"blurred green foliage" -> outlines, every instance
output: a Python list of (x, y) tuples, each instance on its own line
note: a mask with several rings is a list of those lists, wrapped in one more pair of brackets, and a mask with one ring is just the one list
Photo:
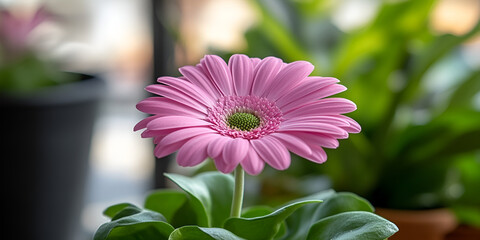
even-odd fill
[(77, 80), (76, 78), (61, 71), (51, 62), (40, 58), (33, 53), (28, 53), (18, 57), (18, 59), (0, 62), (0, 92), (10, 92), (15, 93), (24, 92), (28, 92), (50, 86), (53, 86), (70, 82)]
[(45, 8), (39, 8), (28, 16), (23, 16), (9, 9), (0, 7), (0, 92), (7, 93), (26, 93), (43, 88), (79, 80), (79, 78), (71, 74), (67, 74), (60, 70), (58, 64), (48, 59), (44, 56), (40, 56), (33, 43), (29, 42), (33, 30), (46, 21), (51, 16), (46, 12)]
[[(463, 43), (477, 34), (480, 29), (479, 23), (469, 32), (463, 35), (437, 34), (430, 27), (430, 16), (437, 0), (381, 1), (373, 19), (364, 26), (347, 32), (339, 29), (332, 21), (332, 10), (338, 2), (322, 0), (295, 1), (291, 0), (271, 1), (250, 1), (260, 14), (261, 18), (258, 24), (244, 34), (249, 46), (243, 52), (251, 57), (263, 57), (274, 55), (287, 61), (306, 60), (312, 62), (316, 67), (314, 75), (335, 76), (349, 89), (340, 95), (354, 101), (359, 109), (350, 115), (360, 123), (363, 129), (361, 134), (352, 134), (349, 139), (341, 142), (339, 149), (328, 152), (329, 159), (326, 164), (318, 165), (305, 161), (292, 161), (293, 167), (286, 172), (299, 176), (325, 174), (330, 178), (334, 189), (341, 191), (351, 191), (366, 197), (376, 206), (411, 209), (421, 209), (455, 205), (457, 209), (475, 209), (479, 213), (480, 191), (479, 180), (480, 162), (480, 111), (474, 105), (474, 96), (480, 92), (480, 70), (471, 68), (462, 63), (460, 68), (453, 67), (460, 62), (459, 49)], [(427, 87), (441, 70), (453, 72), (451, 86), (446, 89), (433, 89)], [(471, 214), (463, 220), (480, 225), (480, 214)], [(225, 58), (234, 53), (223, 53)]]

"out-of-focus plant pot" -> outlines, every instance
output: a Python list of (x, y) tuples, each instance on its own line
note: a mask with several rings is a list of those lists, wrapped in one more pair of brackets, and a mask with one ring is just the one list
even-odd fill
[(428, 210), (401, 210), (393, 209), (377, 208), (376, 213), (396, 224), (399, 229), (397, 233), (390, 237), (391, 240), (444, 240), (446, 235), (454, 229), (457, 225), (456, 217), (452, 212), (445, 208)]
[(0, 110), (2, 118), (1, 145), (1, 155), (4, 166), (2, 171), (4, 191), (3, 195), (6, 225), (4, 229), (12, 231), (16, 239), (55, 240), (71, 239), (80, 224), (80, 215), (84, 197), (85, 184), (88, 172), (88, 164), (91, 139), (98, 106), (105, 89), (105, 83), (100, 78), (91, 76), (81, 75), (81, 81), (46, 88), (26, 94), (0, 94)]
[(448, 240), (476, 240), (480, 239), (480, 228), (473, 227), (473, 226), (464, 225), (460, 225), (447, 235), (445, 239)]

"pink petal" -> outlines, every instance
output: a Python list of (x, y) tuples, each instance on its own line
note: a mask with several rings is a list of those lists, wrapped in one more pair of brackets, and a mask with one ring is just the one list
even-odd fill
[(216, 169), (225, 174), (231, 173), (227, 171), (225, 171), (229, 169), (229, 167), (226, 161), (224, 160), (222, 155), (220, 155), (213, 159), (215, 164)]
[(328, 86), (327, 86), (318, 90), (314, 93), (319, 99), (334, 95), (345, 91), (348, 89), (344, 86), (339, 84), (333, 84)]
[(160, 139), (157, 139), (157, 145), (155, 151), (156, 156), (160, 158), (168, 155), (176, 151), (182, 146), (190, 139), (199, 135), (215, 133), (215, 131), (209, 128), (201, 127), (196, 127), (194, 128), (187, 128), (174, 131), (168, 134)]
[(156, 94), (170, 99), (180, 103), (184, 105), (189, 106), (195, 109), (204, 113), (207, 113), (207, 107), (199, 102), (193, 98), (169, 86), (156, 84), (157, 85), (150, 85), (145, 88), (147, 91)]
[(149, 117), (148, 117), (144, 119), (137, 123), (134, 127), (134, 131), (138, 131), (138, 130), (146, 128), (148, 123), (157, 118), (159, 117), (157, 116), (151, 116)]
[(332, 148), (333, 149), (338, 148), (339, 144), (338, 140), (334, 137), (333, 136), (319, 133), (305, 132), (288, 132), (289, 134), (294, 135), (299, 138), (303, 140), (311, 145), (316, 145), (328, 148)]
[(174, 144), (177, 142), (192, 138), (193, 137), (204, 134), (211, 133), (215, 133), (217, 132), (212, 129), (207, 127), (194, 127), (190, 128), (186, 128), (175, 131), (165, 136), (161, 142), (158, 144), (165, 145), (163, 146)]
[(207, 158), (207, 148), (210, 142), (211, 141), (220, 136), (217, 134), (203, 134), (205, 135), (200, 135), (190, 139), (180, 148), (177, 154), (177, 163), (181, 166), (188, 167), (197, 165), (202, 162)]
[(260, 158), (253, 147), (251, 146), (249, 149), (248, 154), (245, 159), (241, 162), (241, 164), (244, 170), (250, 175), (257, 175), (261, 173), (264, 168), (265, 163)]
[(284, 118), (290, 118), (294, 116), (299, 116), (304, 115), (302, 116), (317, 115), (327, 115), (342, 114), (351, 112), (356, 110), (356, 105), (349, 100), (342, 98), (328, 98), (324, 99), (321, 99), (298, 108), (284, 113)]
[(156, 130), (149, 130), (147, 129), (141, 133), (142, 138), (159, 137), (163, 138), (165, 136), (169, 134), (174, 131), (176, 130), (174, 129)]
[(257, 65), (255, 69), (254, 74), (253, 86), (251, 90), (251, 94), (257, 96), (264, 96), (265, 91), (267, 90), (274, 78), (280, 70), (284, 65), (283, 61), (281, 59), (273, 57), (267, 57), (260, 61)]
[(278, 132), (292, 132), (290, 131), (299, 132), (307, 132), (320, 133), (328, 135), (331, 135), (337, 138), (341, 138), (348, 137), (348, 133), (343, 129), (339, 127), (329, 124), (323, 123), (301, 122), (290, 122), (288, 123), (282, 122), (279, 129), (278, 128)]
[(224, 96), (228, 96), (233, 94), (233, 87), (230, 70), (227, 65), (223, 59), (215, 55), (206, 55), (201, 61), (202, 66), (204, 66), (210, 75), (213, 81), (221, 92), (222, 92)]
[(203, 126), (207, 126), (211, 125), (210, 123), (199, 119), (189, 117), (179, 116), (164, 116), (166, 117), (161, 117), (154, 119), (147, 124), (147, 128), (150, 130), (156, 130), (173, 129), (191, 127)]
[(214, 104), (214, 102), (215, 102), (213, 98), (209, 98), (210, 95), (206, 93), (203, 89), (187, 81), (176, 78), (170, 77), (161, 77), (157, 79), (158, 82), (166, 84), (189, 96), (206, 106), (210, 106)]
[(294, 117), (284, 120), (285, 125), (287, 123), (297, 122), (306, 123), (306, 122), (311, 123), (320, 123), (331, 124), (335, 126), (343, 128), (344, 127), (349, 127), (350, 123), (344, 119), (338, 116), (344, 116), (342, 115), (336, 115), (332, 116), (328, 115), (323, 115), (315, 116), (309, 115), (311, 116), (302, 116)]
[(251, 62), (252, 62), (254, 69), (261, 61), (261, 59), (259, 58), (251, 58)]
[(241, 138), (234, 138), (227, 142), (224, 147), (223, 152), (223, 159), (227, 164), (227, 168), (222, 171), (223, 172), (230, 172), (234, 170), (238, 164), (244, 160), (247, 155), (248, 152), (250, 147), (250, 144), (248, 140)]
[(163, 138), (165, 135), (161, 136), (157, 136), (153, 137), (153, 140), (154, 144), (158, 144)]
[(361, 131), (361, 127), (356, 121), (349, 117), (342, 115), (340, 115), (336, 117), (338, 117), (348, 122), (349, 124), (349, 126), (347, 127), (343, 127), (344, 129), (350, 133), (359, 133)]
[[(169, 145), (165, 146), (157, 144), (154, 150), (154, 153), (157, 158), (161, 158), (169, 155), (173, 153), (183, 146), (188, 140), (189, 139), (185, 139), (185, 140), (177, 142), (174, 144)], [(162, 138), (158, 139), (155, 139), (156, 142), (161, 142)]]
[(324, 97), (321, 91), (325, 88), (339, 82), (339, 80), (335, 78), (325, 77), (307, 77), (296, 86), (282, 96), (280, 96), (276, 102), (279, 107), (283, 107), (295, 101), (298, 101), (307, 98), (310, 100), (302, 101), (303, 104), (315, 99), (319, 99)]
[(259, 139), (252, 140), (250, 141), (253, 147), (259, 156), (267, 163), (274, 168), (278, 170), (283, 170), (288, 168), (290, 164), (290, 155), (286, 147), (278, 140), (270, 136), (266, 136)]
[(308, 155), (302, 155), (300, 154), (298, 155), (309, 160), (313, 162), (318, 163), (320, 164), (325, 162), (327, 160), (327, 156), (325, 152), (321, 147), (311, 145), (313, 146), (310, 146), (312, 150), (312, 154)]
[(233, 83), (235, 92), (237, 96), (244, 96), (249, 95), (252, 86), (253, 80), (253, 64), (250, 58), (245, 55), (235, 54), (229, 60), (228, 65), (232, 74)]
[(199, 118), (205, 117), (205, 114), (197, 110), (198, 109), (191, 108), (182, 104), (167, 98), (161, 97), (151, 97), (146, 99), (139, 102), (136, 106), (137, 109), (145, 113), (155, 114), (159, 117), (172, 115), (183, 116), (188, 116), (192, 117)]
[[(310, 97), (313, 97), (313, 99), (318, 99), (318, 96), (313, 94), (316, 92), (328, 86), (339, 82), (339, 80), (334, 78), (311, 77), (307, 77), (289, 92), (279, 98), (276, 102), (278, 106), (282, 108), (286, 105), (291, 103), (294, 101)], [(310, 101), (304, 101), (305, 103)]]
[(180, 73), (185, 76), (187, 80), (191, 82), (193, 84), (201, 88), (207, 92), (209, 96), (212, 96), (212, 98), (216, 99), (222, 96), (222, 95), (217, 88), (212, 82), (199, 68), (191, 66), (185, 66), (180, 68), (179, 69)]
[(208, 146), (207, 149), (208, 156), (209, 156), (214, 159), (215, 159), (222, 156), (223, 152), (223, 149), (226, 143), (230, 141), (231, 138), (230, 137), (220, 136), (217, 138), (212, 140)]
[(303, 80), (313, 71), (314, 67), (311, 63), (304, 61), (297, 61), (286, 65), (276, 76), (273, 80), (270, 88), (266, 92), (268, 98), (271, 99), (276, 100), (287, 92), (294, 87)]
[(314, 91), (307, 95), (301, 96), (301, 97), (294, 100), (292, 100), (287, 104), (282, 106), (282, 110), (286, 112), (290, 110), (309, 103), (319, 99), (333, 95), (344, 91), (347, 89), (345, 86), (337, 84), (334, 84), (330, 85)]
[(286, 147), (289, 151), (299, 154), (300, 153), (302, 153), (306, 155), (310, 155), (312, 152), (310, 148), (306, 142), (292, 134), (276, 132), (276, 133), (271, 134), (270, 136), (274, 137), (281, 141)]

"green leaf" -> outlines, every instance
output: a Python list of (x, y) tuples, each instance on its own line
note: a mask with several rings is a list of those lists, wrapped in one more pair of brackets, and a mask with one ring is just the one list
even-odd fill
[(398, 231), (397, 226), (385, 219), (372, 213), (361, 211), (354, 211), (337, 214), (323, 219), (312, 226), (306, 240), (326, 239), (347, 240), (355, 239), (358, 240), (380, 240), (388, 238)]
[(219, 228), (204, 228), (196, 226), (184, 226), (173, 231), (168, 240), (189, 240), (193, 239), (204, 240), (239, 240), (243, 239), (230, 232), (227, 230)]
[(216, 172), (206, 172), (191, 178), (175, 174), (164, 174), (182, 189), (191, 197), (191, 207), (197, 216), (197, 222), (200, 227), (222, 227), (225, 220), (229, 217), (233, 195), (234, 182), (232, 175), (223, 174)]
[(251, 218), (231, 218), (226, 221), (224, 227), (226, 229), (237, 235), (246, 239), (253, 240), (257, 239), (262, 240), (271, 239), (277, 234), (281, 227), (285, 219), (299, 208), (306, 204), (317, 203), (322, 202), (319, 200), (308, 200), (306, 201), (296, 202), (286, 206), (280, 208), (274, 212), (270, 214), (264, 216)]
[[(259, 22), (259, 29), (263, 34), (264, 37), (267, 38), (271, 45), (283, 56), (285, 61), (289, 62), (299, 60), (304, 60), (312, 62), (315, 62), (315, 60), (299, 41), (296, 38), (294, 34), (271, 13), (271, 8), (264, 4), (260, 1), (250, 1), (253, 7), (255, 7), (261, 15), (262, 21)], [(321, 68), (320, 64), (315, 64), (317, 68)]]
[(374, 212), (373, 206), (366, 200), (353, 193), (349, 193), (345, 192), (346, 193), (338, 193), (329, 198), (324, 201), (324, 203), (320, 204), (316, 213), (315, 216), (319, 219), (327, 217), (341, 213), (351, 211), (359, 211)]
[(246, 218), (251, 218), (263, 216), (270, 214), (275, 211), (274, 210), (274, 209), (268, 206), (251, 206), (253, 207), (245, 208), (242, 212), (241, 217)]
[(113, 217), (119, 213), (119, 212), (128, 207), (136, 207), (135, 205), (128, 203), (121, 203), (119, 204), (113, 205), (104, 210), (103, 214), (108, 217), (112, 219)]
[(480, 91), (480, 70), (474, 71), (459, 85), (450, 98), (449, 104), (447, 110), (458, 108), (470, 107), (473, 103), (474, 96)]
[(461, 43), (462, 43), (474, 36), (480, 31), (480, 20), (472, 29), (471, 31), (463, 35), (459, 36), (452, 35), (450, 34), (446, 34), (436, 38), (435, 41), (430, 44), (428, 48), (427, 48), (412, 60), (411, 68), (409, 70), (408, 75), (408, 84), (404, 92), (407, 97), (413, 94), (420, 84), (420, 82), (425, 74), (430, 68), (430, 67), (455, 48), (459, 47)]
[(320, 219), (344, 212), (353, 211), (361, 211), (374, 212), (373, 208), (368, 201), (352, 193), (336, 193), (332, 190), (306, 197), (310, 199), (324, 199), (324, 203), (310, 204), (296, 211), (286, 219), (287, 229), (287, 234), (281, 239), (296, 240), (305, 239), (312, 225)]
[[(125, 240), (134, 239), (167, 239), (170, 234), (174, 229), (171, 225), (165, 222), (165, 218), (159, 213), (148, 210), (143, 210), (131, 204), (127, 204), (124, 208), (116, 213), (110, 222), (105, 223), (99, 227), (94, 236), (94, 240), (112, 240), (121, 239)], [(111, 209), (119, 209), (119, 204), (109, 208), (109, 215), (114, 211)]]
[(480, 133), (480, 112), (473, 110), (458, 110), (456, 111), (448, 111), (430, 121), (429, 123), (421, 126), (413, 126), (404, 130), (395, 138), (390, 155), (400, 163), (395, 165), (396, 170), (410, 166), (416, 166), (420, 163), (438, 163), (439, 159), (446, 159), (452, 156), (473, 151), (480, 148), (480, 142), (475, 140)]
[(473, 226), (477, 228), (480, 228), (480, 207), (476, 206), (455, 206), (451, 208), (454, 212), (458, 220), (462, 223), (466, 225)]
[(161, 213), (167, 220), (170, 224), (176, 228), (187, 225), (198, 225), (198, 218), (194, 209), (193, 209), (191, 201), (188, 197), (186, 193), (170, 190), (160, 190), (154, 192), (147, 196), (145, 203), (145, 208)]

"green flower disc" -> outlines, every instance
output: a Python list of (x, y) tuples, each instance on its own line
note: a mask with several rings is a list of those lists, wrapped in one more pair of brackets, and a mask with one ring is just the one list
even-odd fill
[(228, 117), (227, 121), (230, 128), (245, 131), (249, 131), (256, 128), (260, 125), (260, 119), (256, 116), (254, 114), (248, 113), (238, 112)]

